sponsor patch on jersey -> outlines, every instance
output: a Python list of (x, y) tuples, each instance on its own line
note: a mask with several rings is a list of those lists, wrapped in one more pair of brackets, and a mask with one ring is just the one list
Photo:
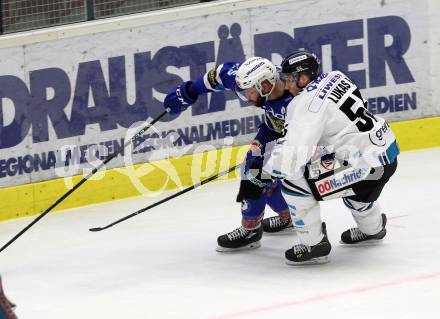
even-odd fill
[(335, 74), (333, 77), (328, 80), (324, 86), (320, 88), (320, 92), (318, 97), (322, 100), (324, 100), (327, 95), (332, 88), (333, 88), (335, 84), (342, 76), (341, 74)]
[(358, 182), (364, 179), (368, 173), (368, 169), (358, 168), (351, 168), (346, 170), (345, 170), (334, 175), (318, 181), (315, 184), (316, 188), (321, 196), (325, 195)]
[(317, 89), (319, 84), (323, 79), (327, 77), (328, 73), (321, 73), (318, 77), (318, 78), (314, 80), (314, 81), (307, 85), (305, 89), (306, 89), (307, 92), (313, 91), (313, 90)]
[(379, 146), (385, 146), (386, 144), (386, 140), (385, 135), (389, 132), (390, 128), (388, 123), (386, 121), (384, 124), (377, 129), (369, 133), (369, 137), (372, 144)]

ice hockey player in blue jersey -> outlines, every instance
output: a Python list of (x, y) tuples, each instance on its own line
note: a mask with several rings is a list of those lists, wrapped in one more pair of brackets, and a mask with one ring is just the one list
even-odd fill
[[(285, 82), (280, 79), (279, 73), (274, 64), (265, 58), (253, 57), (240, 64), (232, 62), (222, 64), (206, 73), (195, 81), (187, 81), (169, 91), (164, 101), (164, 107), (170, 107), (170, 114), (178, 114), (196, 102), (199, 95), (211, 92), (218, 92), (226, 90), (232, 90), (242, 99), (265, 111), (264, 121), (259, 128), (247, 154), (237, 201), (242, 203), (242, 221), (240, 227), (224, 235), (218, 237), (218, 244), (217, 251), (223, 252), (260, 247), (260, 242), (263, 232), (277, 233), (293, 229), (289, 209), (281, 193), (281, 182), (276, 182), (269, 186), (266, 186), (262, 194), (256, 194), (245, 199), (242, 192), (246, 187), (252, 172), (262, 168), (266, 144), (282, 137), (287, 106), (293, 98), (296, 89), (290, 87), (291, 91), (287, 90)], [(266, 203), (279, 215), (263, 219)]]

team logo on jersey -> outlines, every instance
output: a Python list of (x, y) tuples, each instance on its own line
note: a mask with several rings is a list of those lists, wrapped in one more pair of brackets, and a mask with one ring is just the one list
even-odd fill
[(333, 170), (335, 166), (335, 162), (337, 162), (333, 159), (322, 159), (321, 161), (321, 165), (327, 170)]
[(269, 107), (267, 108), (265, 108), (267, 114), (269, 114), (272, 119), (276, 119), (283, 122), (284, 124), (286, 113), (286, 109), (287, 108), (283, 107), (280, 109), (280, 113), (275, 112), (273, 108)]

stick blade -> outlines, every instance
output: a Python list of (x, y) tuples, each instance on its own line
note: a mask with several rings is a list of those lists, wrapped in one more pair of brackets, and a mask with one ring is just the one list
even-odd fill
[(100, 227), (93, 227), (95, 228), (90, 228), (89, 231), (94, 232), (96, 232), (104, 230), (106, 228)]

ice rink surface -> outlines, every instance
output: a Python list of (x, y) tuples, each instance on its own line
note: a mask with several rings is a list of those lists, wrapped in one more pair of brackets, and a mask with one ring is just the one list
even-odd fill
[[(339, 199), (322, 204), (322, 216), (327, 225), (329, 238), (333, 246), (330, 264), (296, 267), (285, 265), (284, 252), (294, 241), (294, 234), (265, 236), (262, 240), (262, 247), (251, 251), (223, 254), (215, 252), (217, 236), (240, 226), (240, 206), (234, 202), (238, 181), (225, 181), (211, 184), (181, 196), (105, 231), (94, 233), (88, 231), (89, 227), (102, 226), (152, 203), (158, 199), (139, 197), (52, 214), (45, 217), (0, 255), (0, 271), (7, 296), (18, 305), (16, 312), (20, 319), (58, 319), (81, 318), (130, 319), (189, 318), (193, 319), (250, 318), (440, 318), (440, 149), (401, 153), (398, 170), (383, 192), (380, 202), (389, 219), (387, 236), (382, 244), (370, 247), (344, 247), (339, 244), (340, 233), (354, 225), (351, 215)], [(4, 244), (32, 220), (21, 219), (0, 224), (0, 245)]]

